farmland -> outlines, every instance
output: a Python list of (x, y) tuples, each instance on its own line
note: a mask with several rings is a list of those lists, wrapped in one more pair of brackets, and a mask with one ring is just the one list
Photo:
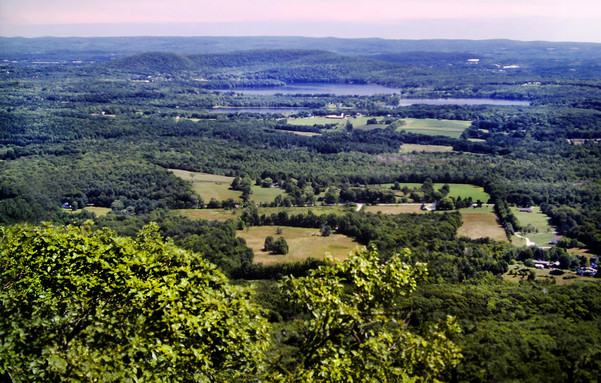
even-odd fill
[(491, 206), (484, 206), (480, 208), (470, 208), (460, 209), (463, 223), (459, 229), (457, 235), (460, 236), (464, 236), (473, 239), (483, 238), (487, 237), (499, 241), (506, 242), (507, 238), (504, 229), (499, 225), (498, 220)]
[[(358, 128), (365, 127), (370, 117), (362, 116), (364, 117), (346, 117), (342, 119), (336, 119), (314, 116), (316, 117), (292, 118), (287, 119), (287, 122), (289, 125), (306, 126), (322, 125), (321, 126), (333, 125), (337, 128), (344, 128), (349, 121), (352, 124), (353, 128)], [(377, 118), (378, 122), (382, 121), (382, 118)], [(377, 126), (384, 127), (384, 125), (374, 125)]]
[[(240, 191), (232, 190), (230, 186), (234, 178), (225, 176), (181, 170), (174, 169), (170, 169), (175, 175), (186, 181), (188, 181), (192, 184), (192, 188), (206, 203), (213, 199), (219, 201), (223, 201), (230, 198), (235, 201), (239, 201), (242, 194)], [(258, 204), (269, 203), (273, 201), (278, 195), (285, 193), (279, 188), (264, 188), (253, 184), (250, 200)]]
[[(329, 253), (335, 258), (342, 260), (359, 245), (356, 241), (346, 236), (338, 234), (333, 234), (327, 237), (321, 236), (319, 229), (290, 227), (281, 227), (282, 233), (277, 235), (277, 227), (273, 226), (259, 226), (249, 228), (238, 232), (238, 236), (245, 239), (247, 244), (253, 251), (255, 255), (254, 262), (257, 263), (270, 264), (284, 262), (292, 262), (303, 261), (310, 257), (322, 259), (325, 254)], [(283, 237), (287, 242), (289, 246), (289, 253), (285, 255), (274, 255), (267, 252), (263, 251), (264, 241), (267, 236), (273, 236), (274, 238)]]
[(372, 205), (364, 206), (362, 209), (363, 212), (378, 214), (378, 213), (385, 214), (393, 214), (391, 215), (410, 213), (425, 213), (421, 208), (421, 204), (402, 204), (398, 205), (378, 205), (374, 206)]
[(465, 129), (471, 125), (471, 121), (449, 120), (427, 119), (401, 119), (404, 123), (403, 125), (397, 128), (397, 131), (404, 131), (412, 133), (437, 136), (438, 135), (453, 138), (459, 138)]

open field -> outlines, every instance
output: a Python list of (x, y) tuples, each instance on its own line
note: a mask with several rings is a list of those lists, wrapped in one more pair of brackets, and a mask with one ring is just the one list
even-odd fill
[[(201, 219), (208, 220), (225, 221), (228, 219), (237, 219), (242, 213), (243, 209), (239, 208), (230, 210), (222, 209), (182, 209), (172, 210), (173, 214), (187, 217), (191, 219)], [(259, 207), (258, 209), (259, 215), (266, 215), (277, 214), (285, 210), (289, 215), (306, 214), (311, 210), (315, 215), (330, 214), (342, 215), (346, 212), (343, 206), (315, 206), (311, 207)]]
[(551, 275), (552, 269), (539, 269), (527, 267), (520, 263), (518, 263), (510, 266), (508, 272), (503, 275), (503, 279), (512, 282), (519, 282), (527, 279), (527, 276), (530, 270), (534, 270), (536, 274), (536, 280), (555, 280), (556, 285), (566, 285), (578, 282), (583, 283), (600, 283), (599, 279), (592, 277), (585, 277), (577, 275), (575, 272), (567, 270), (554, 271), (558, 273), (564, 272), (560, 275)]
[[(360, 245), (350, 238), (339, 234), (333, 234), (327, 237), (322, 237), (319, 233), (319, 229), (308, 228), (282, 227), (283, 231), (279, 236), (276, 232), (278, 226), (260, 226), (258, 227), (251, 227), (246, 230), (238, 231), (238, 236), (245, 239), (249, 247), (253, 249), (255, 255), (254, 260), (255, 263), (271, 264), (283, 262), (291, 262), (302, 261), (310, 257), (320, 259), (322, 259), (325, 253), (329, 253), (335, 258), (342, 260), (352, 251)], [(281, 236), (285, 238), (289, 246), (289, 253), (285, 255), (274, 255), (262, 250), (264, 245), (265, 238), (271, 235), (276, 239)]]
[(397, 128), (397, 132), (403, 130), (410, 133), (445, 136), (455, 138), (459, 138), (462, 132), (471, 125), (471, 121), (449, 120), (427, 119), (415, 119), (407, 118), (402, 120), (405, 124)]
[(242, 193), (241, 192), (228, 189), (235, 177), (230, 177), (218, 175), (174, 169), (168, 169), (180, 178), (186, 181), (191, 182), (193, 191), (199, 195), (206, 204), (213, 198), (219, 201), (222, 201), (231, 198), (238, 201)]
[(296, 134), (296, 135), (312, 137), (310, 136), (318, 136), (322, 134), (320, 133), (311, 132), (307, 132), (288, 130), (278, 130), (278, 131)]
[[(460, 196), (463, 199), (471, 197), (474, 202), (478, 200), (485, 203), (490, 199), (490, 195), (484, 191), (484, 188), (469, 184), (460, 184), (450, 183), (449, 186), (450, 187), (448, 196), (454, 197), (456, 198)], [(411, 189), (419, 188), (423, 185), (419, 183), (400, 183), (400, 187), (402, 188), (406, 186)], [(435, 190), (439, 189), (445, 184), (441, 183), (434, 183), (433, 186)], [(377, 186), (386, 188), (390, 188), (394, 185), (391, 183), (386, 184), (381, 184)]]
[[(231, 198), (238, 202), (242, 193), (239, 191), (229, 189), (234, 177), (232, 177), (173, 169), (169, 169), (177, 176), (192, 183), (192, 189), (207, 203), (213, 198), (219, 201), (223, 201)], [(277, 188), (263, 188), (253, 184), (250, 199), (256, 203), (269, 203), (273, 201), (277, 195), (284, 195), (284, 190)]]
[[(535, 206), (531, 213), (525, 212), (520, 212), (518, 207), (512, 207), (511, 210), (518, 220), (522, 227), (529, 225), (535, 228), (537, 232), (529, 233), (518, 233), (520, 234), (531, 242), (538, 246), (549, 246), (548, 244), (555, 235), (556, 231), (554, 227), (549, 224), (549, 218), (541, 212), (539, 207)], [(527, 240), (514, 236), (512, 239), (512, 243), (517, 246), (523, 246), (527, 245)]]
[(421, 210), (421, 204), (403, 204), (399, 205), (367, 205), (363, 207), (362, 211), (375, 214), (379, 213), (392, 215), (410, 213), (424, 213), (426, 212)]
[(234, 209), (230, 210), (222, 209), (179, 209), (175, 210), (171, 210), (171, 214), (182, 216), (186, 217), (192, 220), (211, 220), (223, 222), (229, 219), (237, 219), (241, 214), (243, 210), (241, 209)]
[(402, 144), (400, 148), (400, 153), (424, 152), (436, 153), (445, 152), (453, 152), (453, 146), (428, 145), (412, 144)]
[[(353, 125), (353, 128), (358, 128), (366, 126), (369, 119), (373, 119), (375, 117), (370, 117), (364, 116), (364, 117), (337, 119), (331, 119), (324, 117), (317, 117), (295, 118), (289, 118), (286, 122), (290, 125), (310, 126), (317, 125), (323, 125), (336, 124), (341, 127), (345, 127), (348, 121)], [(381, 118), (376, 118), (378, 122), (382, 121), (384, 119), (380, 117)]]
[(111, 208), (99, 207), (92, 206), (88, 206), (83, 209), (79, 209), (75, 211), (68, 211), (72, 214), (78, 214), (85, 210), (93, 213), (98, 217), (106, 216), (111, 210)]
[(474, 239), (487, 237), (499, 241), (508, 241), (504, 230), (498, 222), (492, 206), (484, 206), (480, 208), (470, 208), (460, 209), (462, 216), (463, 224), (459, 229), (457, 235)]

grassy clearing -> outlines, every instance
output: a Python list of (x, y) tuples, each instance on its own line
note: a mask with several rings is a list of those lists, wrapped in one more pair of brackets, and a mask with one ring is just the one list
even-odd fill
[[(238, 236), (245, 239), (249, 247), (253, 249), (255, 255), (254, 260), (255, 263), (271, 264), (285, 262), (292, 262), (303, 261), (309, 257), (322, 259), (325, 253), (329, 253), (334, 257), (341, 260), (346, 258), (348, 254), (360, 245), (352, 239), (343, 235), (337, 234), (333, 234), (328, 237), (323, 237), (319, 235), (319, 229), (288, 227), (282, 227), (283, 231), (281, 235), (276, 234), (277, 226), (261, 226), (259, 227), (252, 227), (238, 232)], [(289, 246), (289, 253), (285, 255), (273, 255), (262, 250), (265, 238), (270, 235), (276, 239), (281, 236), (285, 238)]]
[[(519, 233), (538, 246), (548, 246), (548, 244), (556, 234), (555, 228), (549, 224), (549, 217), (544, 214), (540, 211), (540, 208), (535, 206), (531, 213), (525, 212), (520, 212), (518, 207), (512, 207), (511, 209), (522, 227), (526, 227), (528, 225), (532, 226), (535, 230), (535, 232), (529, 233)], [(528, 242), (524, 239), (514, 236), (512, 239), (512, 243), (517, 246), (525, 246)]]
[(534, 210), (530, 213), (526, 212), (520, 212), (518, 207), (512, 207), (511, 210), (514, 214), (522, 226), (531, 225), (536, 228), (540, 232), (555, 232), (554, 227), (549, 224), (549, 217), (542, 213), (539, 206), (535, 206), (531, 208)]
[[(290, 118), (286, 120), (289, 125), (305, 126), (326, 125), (336, 124), (337, 126), (342, 128), (346, 126), (347, 122), (350, 122), (353, 126), (353, 128), (362, 128), (367, 126), (367, 121), (375, 117), (365, 117), (358, 117), (356, 118), (350, 117), (342, 119), (329, 119), (325, 117), (317, 117), (295, 118)], [(380, 117), (375, 119), (379, 122), (383, 121), (384, 117)], [(383, 128), (385, 125), (370, 125), (370, 126)]]
[(459, 138), (462, 132), (471, 125), (471, 121), (449, 120), (427, 119), (414, 119), (408, 118), (402, 120), (405, 124), (397, 128), (397, 132), (403, 130), (410, 133), (445, 136), (455, 138)]
[(480, 208), (470, 208), (460, 209), (462, 216), (463, 224), (459, 229), (457, 235), (460, 236), (464, 236), (473, 239), (489, 237), (490, 238), (499, 241), (508, 241), (504, 230), (498, 222), (492, 206), (484, 206)]
[(450, 146), (428, 145), (412, 144), (403, 144), (400, 149), (400, 153), (424, 152), (438, 153), (441, 152), (452, 152), (454, 147)]
[(88, 206), (83, 209), (79, 209), (74, 211), (70, 210), (69, 211), (70, 214), (78, 214), (82, 212), (83, 210), (94, 213), (97, 217), (107, 216), (106, 215), (113, 209), (109, 208), (101, 207)]
[[(490, 199), (490, 195), (484, 191), (484, 188), (469, 184), (461, 184), (449, 183), (450, 190), (448, 195), (455, 198), (460, 197), (463, 199), (469, 198), (471, 196), (473, 201), (475, 202), (479, 200), (484, 203), (485, 203)], [(399, 183), (400, 187), (402, 188), (406, 186), (410, 189), (418, 189), (423, 185), (419, 183)], [(433, 186), (435, 190), (441, 189), (444, 183), (434, 183)], [(373, 185), (378, 186), (385, 188), (391, 188), (394, 184), (389, 183), (387, 184)]]
[(527, 267), (520, 263), (510, 265), (508, 272), (503, 275), (503, 279), (509, 281), (518, 283), (519, 282), (527, 279), (528, 274), (532, 269), (536, 274), (536, 280), (542, 281), (543, 280), (554, 280), (556, 285), (566, 285), (578, 282), (583, 283), (599, 283), (599, 279), (591, 277), (585, 277), (577, 275), (575, 272), (566, 270), (560, 270), (564, 273), (560, 275), (551, 275), (552, 269), (539, 269)]
[(367, 205), (363, 207), (362, 211), (377, 214), (377, 213), (395, 215), (399, 214), (414, 213), (424, 213), (426, 212), (421, 210), (421, 204), (404, 204), (400, 205), (379, 205), (375, 206), (371, 205)]
[[(231, 198), (238, 202), (242, 194), (241, 191), (231, 190), (230, 186), (235, 177), (232, 177), (174, 169), (169, 169), (177, 176), (191, 183), (194, 192), (201, 196), (201, 197), (206, 204), (213, 198), (219, 201), (223, 201)], [(259, 186), (253, 185), (250, 200), (258, 204), (261, 203), (269, 203), (273, 201), (277, 195), (284, 195), (284, 190), (276, 188), (263, 188)]]
[(250, 200), (258, 204), (261, 203), (269, 203), (273, 202), (276, 196), (280, 195), (284, 196), (285, 192), (283, 189), (277, 188), (262, 188), (261, 186), (253, 185), (252, 188), (252, 193), (250, 196)]
[(193, 191), (197, 194), (207, 203), (213, 198), (219, 201), (222, 201), (231, 198), (238, 201), (242, 193), (241, 192), (228, 189), (235, 177), (230, 177), (218, 175), (174, 169), (168, 169), (180, 178), (186, 181), (191, 182)]

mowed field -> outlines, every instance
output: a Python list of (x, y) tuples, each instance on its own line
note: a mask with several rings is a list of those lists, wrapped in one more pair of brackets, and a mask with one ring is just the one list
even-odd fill
[(424, 152), (434, 153), (449, 152), (453, 152), (453, 146), (432, 145), (410, 144), (402, 144), (400, 148), (400, 153)]
[[(448, 196), (456, 198), (460, 197), (464, 199), (471, 197), (475, 203), (478, 199), (485, 204), (490, 199), (490, 195), (484, 191), (484, 188), (469, 184), (461, 184), (449, 183), (449, 192)], [(423, 185), (419, 183), (400, 183), (400, 187), (402, 188), (406, 186), (410, 189), (418, 189)], [(441, 189), (444, 183), (434, 183), (433, 186), (435, 190)], [(386, 188), (390, 188), (394, 185), (390, 183), (388, 184), (381, 184), (377, 186)]]
[(68, 211), (72, 214), (78, 214), (85, 210), (93, 213), (98, 217), (106, 216), (111, 210), (111, 208), (100, 207), (90, 206), (86, 206), (83, 210), (79, 209), (75, 211)]
[(462, 216), (463, 223), (457, 232), (458, 237), (463, 236), (473, 239), (483, 238), (487, 237), (499, 241), (508, 242), (504, 229), (500, 225), (494, 212), (492, 206), (484, 206), (480, 208), (467, 208), (459, 210)]
[[(512, 207), (511, 210), (514, 214), (522, 227), (530, 225), (536, 228), (537, 232), (531, 233), (519, 233), (524, 237), (528, 238), (532, 242), (538, 246), (549, 246), (548, 244), (556, 234), (555, 228), (549, 224), (549, 217), (540, 211), (540, 207), (534, 206), (532, 213), (524, 212), (520, 212), (518, 207)], [(527, 241), (514, 235), (511, 242), (517, 246), (525, 246)]]
[(471, 125), (471, 121), (453, 120), (423, 119), (414, 119), (409, 118), (401, 120), (404, 121), (404, 125), (400, 126), (397, 131), (403, 130), (410, 133), (445, 136), (453, 138), (459, 138), (462, 132)]
[[(303, 261), (308, 258), (313, 258), (322, 259), (326, 253), (330, 253), (334, 258), (341, 260), (345, 259), (349, 253), (362, 246), (351, 238), (340, 234), (333, 234), (327, 237), (321, 237), (319, 229), (308, 228), (282, 227), (282, 232), (279, 236), (277, 233), (278, 226), (260, 226), (238, 231), (237, 236), (246, 239), (247, 244), (253, 251), (255, 255), (254, 260), (255, 263), (271, 264), (285, 262), (292, 262)], [(284, 237), (288, 243), (289, 249), (289, 253), (285, 255), (274, 255), (262, 250), (267, 236), (273, 236), (275, 240), (280, 237)]]
[[(344, 128), (348, 121), (353, 125), (353, 128), (357, 128), (366, 127), (368, 119), (372, 119), (375, 117), (367, 117), (358, 117), (356, 118), (350, 117), (342, 119), (331, 119), (324, 117), (316, 117), (294, 118), (290, 118), (286, 120), (289, 125), (305, 126), (322, 125), (328, 125), (335, 124), (339, 126), (337, 127)], [(380, 117), (381, 118), (376, 118), (378, 122), (382, 121), (384, 119)], [(384, 127), (384, 125), (373, 125), (375, 126)]]
[(361, 211), (377, 214), (379, 213), (384, 214), (397, 215), (395, 214), (418, 213), (424, 213), (426, 212), (421, 210), (421, 204), (403, 204), (399, 205), (367, 205), (362, 208)]
[[(240, 201), (241, 192), (229, 189), (234, 177), (232, 177), (174, 169), (168, 169), (181, 179), (191, 182), (193, 190), (207, 203), (213, 198), (218, 201), (223, 201), (231, 198), (236, 201)], [(284, 191), (278, 188), (263, 188), (259, 186), (253, 185), (250, 199), (256, 203), (267, 203), (271, 202), (279, 195), (284, 194)]]

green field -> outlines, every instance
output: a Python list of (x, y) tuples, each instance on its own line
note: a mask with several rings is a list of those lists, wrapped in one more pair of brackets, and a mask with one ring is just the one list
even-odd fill
[(102, 207), (88, 206), (83, 209), (79, 209), (75, 211), (68, 211), (72, 214), (78, 214), (82, 212), (83, 210), (94, 213), (97, 217), (107, 216), (106, 215), (113, 209)]
[[(449, 183), (450, 190), (448, 196), (456, 198), (460, 196), (463, 199), (471, 197), (475, 203), (478, 199), (485, 204), (490, 199), (490, 195), (484, 191), (484, 188), (469, 184), (463, 184)], [(402, 188), (406, 186), (410, 189), (418, 189), (423, 185), (420, 183), (400, 183), (400, 187)], [(390, 188), (394, 185), (391, 182), (386, 184), (382, 184), (376, 185), (385, 188)], [(445, 184), (441, 183), (434, 183), (433, 186), (435, 190), (439, 189)]]
[(405, 131), (411, 133), (430, 135), (436, 135), (445, 136), (453, 138), (459, 138), (462, 132), (471, 125), (471, 121), (449, 120), (427, 119), (414, 119), (408, 118), (402, 120), (405, 124), (396, 129), (399, 131)]
[(424, 152), (436, 153), (439, 152), (453, 152), (453, 146), (428, 145), (412, 144), (402, 144), (400, 149), (400, 153)]
[[(335, 124), (342, 128), (346, 126), (347, 122), (350, 122), (353, 126), (353, 128), (358, 128), (365, 127), (369, 119), (375, 118), (373, 117), (362, 116), (364, 117), (358, 117), (356, 118), (350, 117), (342, 119), (329, 119), (325, 117), (316, 117), (294, 118), (290, 118), (286, 120), (289, 125), (305, 126), (322, 125), (328, 125)], [(376, 118), (379, 122), (384, 119), (380, 117), (381, 118)], [(382, 124), (380, 127), (384, 127)]]
[[(525, 212), (520, 212), (518, 207), (512, 207), (511, 210), (518, 220), (521, 226), (525, 227), (529, 225), (533, 227), (536, 231), (528, 233), (518, 233), (538, 246), (548, 246), (548, 244), (556, 234), (555, 228), (549, 224), (549, 217), (544, 214), (540, 211), (540, 208), (535, 206), (531, 213)], [(527, 241), (524, 239), (513, 235), (512, 239), (512, 243), (517, 246), (523, 246), (527, 245)]]
[[(256, 263), (271, 264), (283, 262), (291, 262), (302, 261), (310, 257), (315, 258), (322, 259), (326, 253), (330, 253), (334, 258), (343, 259), (360, 245), (349, 237), (339, 234), (333, 234), (327, 237), (322, 237), (319, 233), (319, 229), (308, 228), (282, 227), (282, 234), (278, 235), (276, 231), (278, 227), (274, 226), (260, 226), (258, 227), (252, 227), (238, 232), (238, 237), (244, 238), (249, 246), (255, 254), (254, 261)], [(264, 242), (266, 237), (271, 235), (276, 239), (281, 236), (285, 238), (289, 246), (289, 253), (285, 255), (275, 255), (263, 251)]]
[[(230, 186), (235, 177), (232, 177), (173, 169), (169, 169), (177, 176), (187, 181), (191, 182), (193, 191), (200, 196), (206, 204), (213, 198), (218, 201), (223, 201), (231, 198), (238, 202), (242, 193), (239, 191), (231, 190)], [(253, 184), (250, 199), (257, 204), (264, 203), (270, 203), (279, 195), (284, 195), (284, 190), (277, 188), (263, 188)]]

